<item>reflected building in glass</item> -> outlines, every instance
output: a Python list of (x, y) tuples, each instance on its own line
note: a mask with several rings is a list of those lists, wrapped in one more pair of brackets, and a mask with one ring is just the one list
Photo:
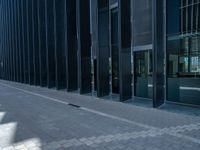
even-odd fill
[(159, 107), (166, 103), (176, 103), (190, 105), (200, 106), (200, 0), (16, 0), (0, 0), (0, 78), (6, 80), (50, 88), (58, 90), (64, 89), (67, 92), (76, 92), (80, 94), (90, 94), (93, 96), (122, 102), (127, 100), (138, 101), (147, 101), (151, 103), (153, 107)]
[(168, 0), (167, 3), (167, 66), (168, 64), (167, 71), (167, 100), (180, 103), (189, 104), (200, 105), (200, 33), (199, 35), (200, 29), (200, 4), (198, 0)]

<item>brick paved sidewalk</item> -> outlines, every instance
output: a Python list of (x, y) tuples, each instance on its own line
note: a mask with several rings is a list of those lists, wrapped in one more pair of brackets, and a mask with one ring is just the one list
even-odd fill
[[(198, 109), (188, 108), (190, 113), (180, 113), (188, 110), (187, 107), (182, 107), (182, 111), (160, 109), (161, 110), (137, 106), (123, 103), (119, 103), (111, 101), (103, 100), (94, 97), (86, 96), (82, 96), (75, 93), (67, 93), (63, 91), (58, 91), (37, 87), (4, 81), (0, 81), (0, 149), (7, 150), (47, 150), (108, 150), (149, 150), (200, 150), (200, 117)], [(173, 109), (177, 109), (174, 105)], [(195, 113), (191, 113), (194, 109)], [(181, 108), (179, 105), (177, 108)]]

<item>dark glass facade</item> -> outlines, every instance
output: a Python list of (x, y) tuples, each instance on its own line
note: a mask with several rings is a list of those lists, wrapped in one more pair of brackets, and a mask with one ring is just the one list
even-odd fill
[(142, 51), (136, 52), (134, 54), (134, 78), (135, 80), (134, 85), (135, 92), (134, 90), (135, 96), (140, 97), (152, 99), (153, 98), (153, 94), (152, 87), (153, 87), (152, 80), (152, 70), (153, 72), (152, 63), (152, 50), (146, 50)]
[(160, 107), (165, 101), (185, 104), (200, 105), (200, 4), (200, 0), (16, 0), (0, 0), (0, 30), (1, 34), (0, 39), (0, 79), (7, 80), (56, 89), (66, 89), (67, 92), (75, 91), (81, 94), (86, 94), (90, 93), (98, 97), (110, 97), (115, 96), (117, 100), (121, 101), (139, 99), (150, 99), (153, 107)]
[(145, 45), (152, 44), (152, 0), (143, 0), (137, 1), (139, 0), (133, 0), (132, 4), (133, 6), (132, 12), (133, 16), (133, 45), (136, 46), (141, 46)]
[(180, 103), (199, 105), (200, 103), (200, 46), (199, 23), (200, 15), (199, 11), (200, 3), (199, 1), (185, 0), (176, 0), (178, 1), (171, 0), (167, 0), (167, 23), (168, 21), (167, 28), (167, 66), (168, 64), (167, 71), (167, 100)]

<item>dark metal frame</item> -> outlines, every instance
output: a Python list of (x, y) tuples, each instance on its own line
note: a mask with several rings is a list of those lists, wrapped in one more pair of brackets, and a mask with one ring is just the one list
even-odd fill
[(66, 42), (66, 81), (67, 91), (76, 91), (78, 88), (78, 68), (77, 45), (77, 34), (76, 15), (76, 0), (67, 0), (66, 3), (66, 17), (65, 15), (66, 21)]
[(165, 90), (164, 86), (165, 82), (164, 71), (164, 59), (165, 47), (164, 49), (165, 43), (165, 38), (164, 32), (165, 34), (164, 17), (164, 0), (154, 0), (152, 1), (153, 3), (153, 26), (153, 107), (160, 107), (163, 103), (164, 105), (165, 97)]
[(90, 24), (90, 4), (89, 0), (76, 0), (77, 3), (76, 3), (77, 27), (77, 37), (78, 43), (77, 41), (78, 51), (78, 82), (79, 90), (80, 94), (84, 94), (91, 93), (92, 89), (91, 80), (92, 82), (91, 65), (91, 49), (90, 51), (91, 45)]
[(39, 59), (40, 67), (39, 65), (40, 73), (40, 86), (47, 86), (47, 57), (46, 53), (47, 49), (46, 42), (46, 12), (45, 14), (46, 10), (46, 0), (38, 0), (38, 31), (39, 47)]
[[(109, 0), (104, 0), (104, 1), (106, 4), (105, 8), (99, 8), (102, 0), (98, 0), (97, 3), (98, 10), (97, 15), (97, 49), (96, 47), (97, 53), (97, 96), (100, 97), (106, 96), (109, 95), (110, 91), (110, 80), (109, 75), (110, 77), (109, 70), (109, 57), (110, 45), (109, 34), (110, 36), (109, 29)], [(103, 28), (103, 32), (102, 30)]]
[(39, 52), (39, 31), (38, 14), (39, 13), (37, 7), (38, 9), (38, 5), (39, 1), (35, 0), (33, 1), (32, 2), (32, 12), (33, 10), (32, 14), (33, 30), (33, 52), (34, 56), (33, 54), (34, 61), (33, 59), (34, 65), (34, 85), (40, 85), (40, 69)]
[(131, 65), (131, 0), (125, 0), (127, 1), (121, 0), (119, 0), (119, 30), (119, 54), (119, 73), (120, 83), (120, 101), (124, 101), (132, 98), (132, 89), (131, 82), (132, 84)]
[(66, 24), (66, 0), (60, 0), (56, 2), (54, 0), (54, 9), (55, 19), (54, 23), (55, 33), (55, 61), (56, 65), (55, 67), (56, 73), (56, 89), (65, 89), (66, 87), (66, 43), (66, 37), (65, 39), (67, 27)]
[(47, 62), (47, 84), (48, 88), (54, 88), (56, 85), (56, 72), (55, 68), (56, 64), (55, 59), (55, 31), (55, 5), (54, 0), (46, 0), (46, 38)]

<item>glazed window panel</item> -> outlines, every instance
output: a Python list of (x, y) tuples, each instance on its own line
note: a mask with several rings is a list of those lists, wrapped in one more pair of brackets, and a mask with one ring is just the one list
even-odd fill
[[(167, 44), (167, 100), (169, 101), (187, 104), (200, 105), (200, 43), (199, 28), (198, 30), (199, 24), (199, 1), (185, 0), (169, 0), (167, 2)], [(176, 29), (181, 28), (180, 33)], [(175, 15), (176, 17), (176, 21), (174, 21)], [(178, 13), (172, 13), (176, 11)]]
[(180, 39), (174, 40), (169, 40), (167, 41), (168, 63), (168, 72), (167, 76), (168, 88), (168, 100), (171, 101), (181, 103), (185, 103), (189, 104), (200, 105), (200, 98), (199, 100), (200, 94), (200, 38), (199, 36), (195, 36), (193, 37), (185, 37)]
[(134, 46), (139, 46), (143, 45), (152, 44), (152, 0), (134, 0), (133, 3), (133, 31), (134, 35), (133, 36), (134, 42)]

